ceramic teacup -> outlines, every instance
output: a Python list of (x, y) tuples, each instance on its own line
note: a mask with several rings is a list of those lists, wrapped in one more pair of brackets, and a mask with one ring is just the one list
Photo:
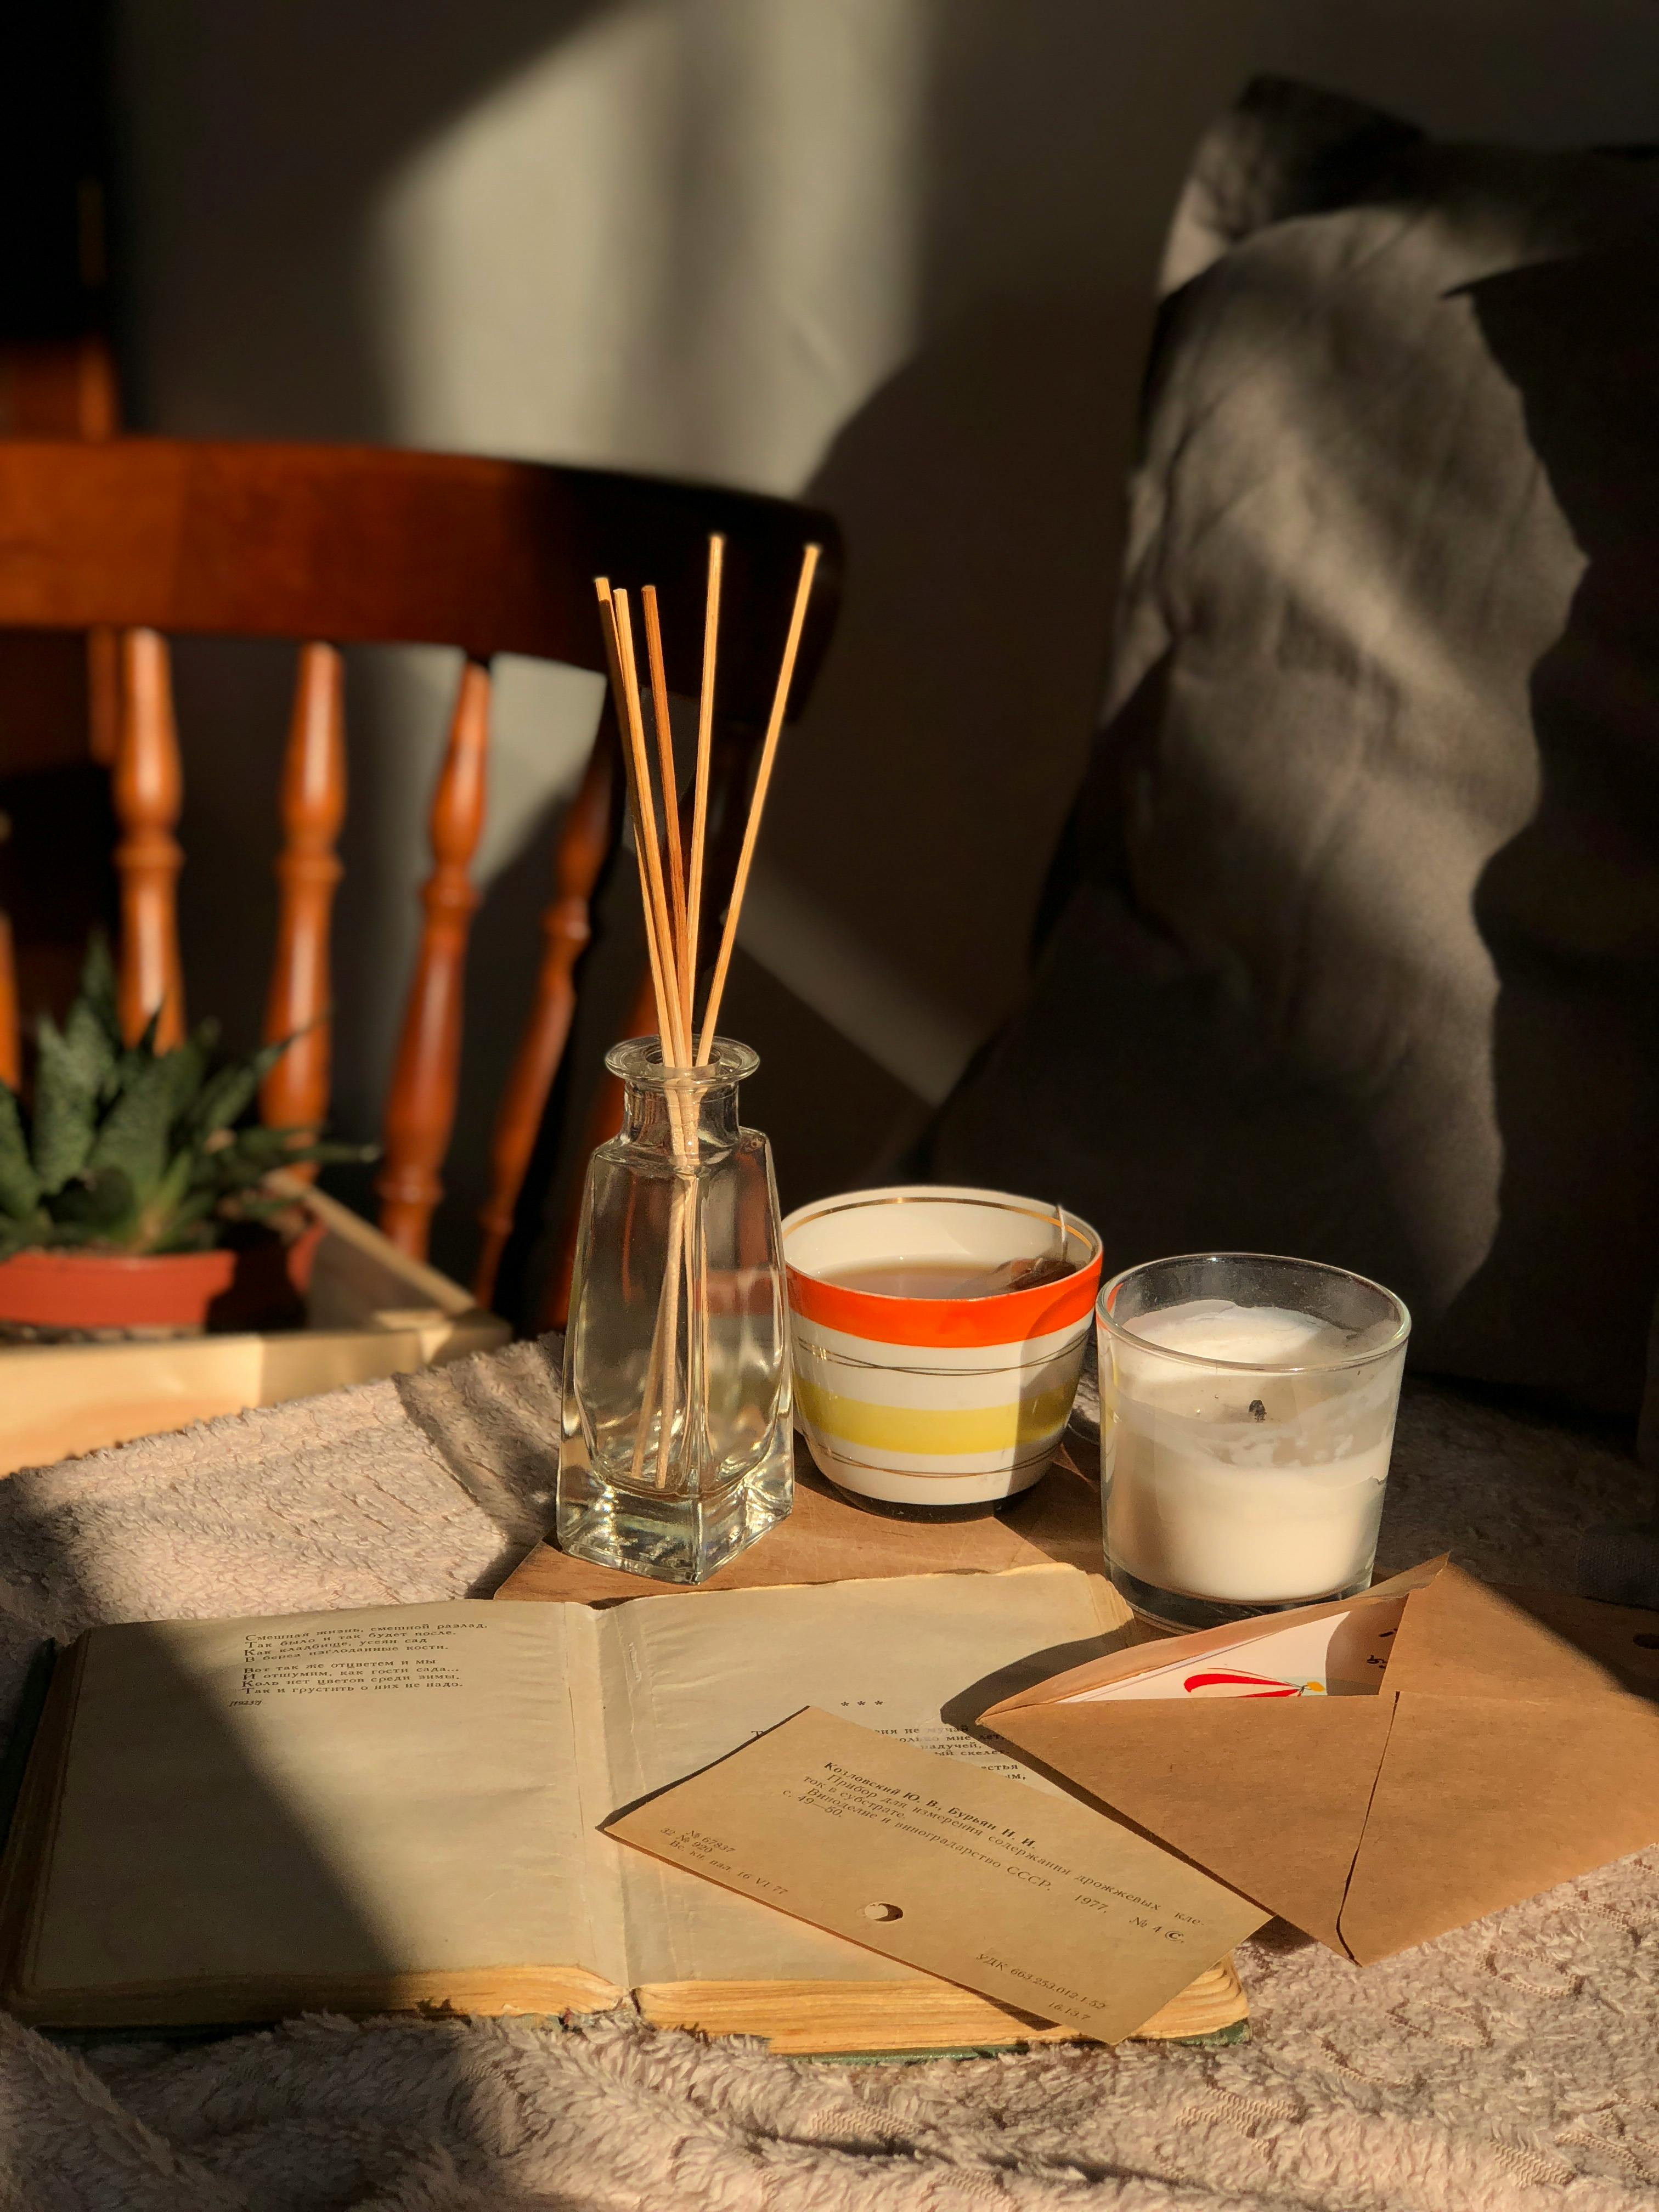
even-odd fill
[[(817, 1466), (839, 1489), (895, 1507), (932, 1510), (992, 1505), (1031, 1486), (1048, 1468), (1068, 1419), (1087, 1340), (1102, 1261), (1102, 1242), (1091, 1226), (1050, 1204), (983, 1189), (916, 1184), (842, 1194), (795, 1210), (781, 1224), (792, 1316), (798, 1415)], [(1070, 1271), (1060, 1279), (977, 1296), (892, 1295), (845, 1280), (880, 1269), (934, 1284), (1046, 1257), (1063, 1257)]]

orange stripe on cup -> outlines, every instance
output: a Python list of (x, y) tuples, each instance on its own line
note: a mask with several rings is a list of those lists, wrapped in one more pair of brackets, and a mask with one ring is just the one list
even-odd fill
[(1099, 1256), (1059, 1283), (969, 1299), (910, 1298), (863, 1292), (787, 1267), (790, 1302), (797, 1314), (817, 1325), (872, 1342), (939, 1348), (977, 1348), (1023, 1343), (1086, 1320), (1092, 1308), (1101, 1270)]

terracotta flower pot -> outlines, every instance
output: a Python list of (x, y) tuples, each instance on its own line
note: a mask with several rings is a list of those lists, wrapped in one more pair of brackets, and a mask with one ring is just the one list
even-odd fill
[(151, 1255), (28, 1249), (0, 1262), (0, 1328), (52, 1334), (66, 1332), (191, 1332), (293, 1326), (303, 1320), (303, 1302), (323, 1224), (312, 1222), (293, 1242), (270, 1239), (195, 1253)]

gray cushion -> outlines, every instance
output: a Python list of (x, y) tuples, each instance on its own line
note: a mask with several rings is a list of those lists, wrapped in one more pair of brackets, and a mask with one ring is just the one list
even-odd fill
[(928, 1154), (931, 1172), (1059, 1196), (1102, 1228), (1110, 1267), (1170, 1250), (1232, 1246), (1306, 1253), (1380, 1276), (1413, 1304), (1419, 1364), (1626, 1413), (1638, 1401), (1659, 1240), (1659, 173), (1641, 157), (1439, 146), (1389, 117), (1291, 85), (1257, 85), (1201, 146), (1170, 242), (1169, 290), (1152, 367), (1108, 718), (1049, 885), (1042, 954), (1030, 1000), (943, 1109)]

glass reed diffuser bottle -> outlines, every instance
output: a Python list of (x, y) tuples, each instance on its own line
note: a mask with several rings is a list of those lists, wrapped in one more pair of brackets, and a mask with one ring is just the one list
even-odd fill
[(626, 1086), (623, 1129), (594, 1152), (589, 1164), (573, 1280), (565, 1366), (556, 1537), (566, 1553), (596, 1563), (679, 1583), (700, 1583), (787, 1516), (793, 1500), (791, 1374), (776, 1192), (768, 1139), (738, 1122), (738, 1086), (759, 1064), (749, 1047), (716, 1038), (705, 1066), (665, 1067), (659, 1038), (637, 1038), (612, 1048), (606, 1063)]
[(806, 544), (700, 1029), (696, 1020), (724, 540), (710, 537), (690, 848), (681, 848), (679, 795), (659, 612), (654, 586), (641, 588), (655, 762), (649, 744), (628, 591), (594, 578), (628, 790), (659, 1036), (614, 1047), (606, 1063), (625, 1085), (624, 1127), (589, 1161), (573, 1278), (566, 1351), (556, 1536), (567, 1553), (633, 1573), (688, 1584), (706, 1579), (788, 1515), (793, 1498), (791, 1372), (778, 1204), (768, 1141), (738, 1122), (738, 1085), (759, 1065), (752, 1050), (717, 1036), (718, 1017), (821, 550)]

